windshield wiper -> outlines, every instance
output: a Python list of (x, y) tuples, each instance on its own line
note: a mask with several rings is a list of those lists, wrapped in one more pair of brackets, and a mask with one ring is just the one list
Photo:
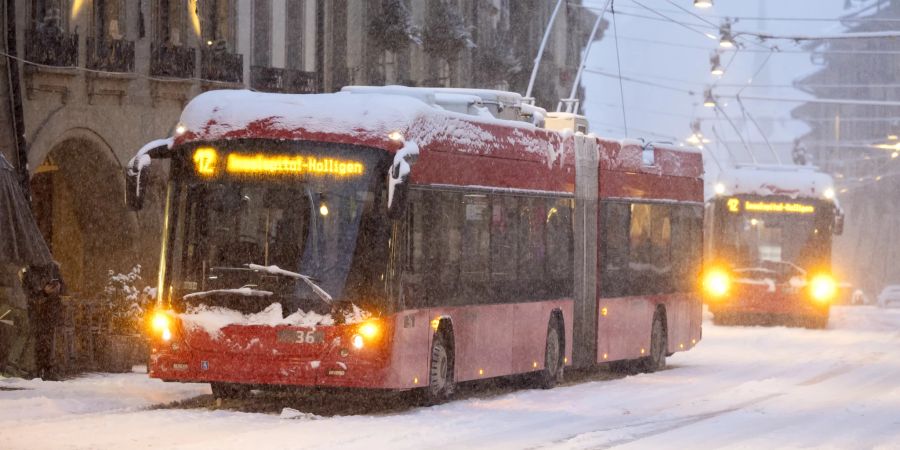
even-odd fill
[(193, 298), (201, 298), (209, 296), (223, 294), (238, 295), (248, 297), (268, 297), (273, 295), (273, 292), (262, 290), (253, 289), (250, 285), (235, 289), (218, 289), (206, 291), (202, 291), (190, 293), (183, 296), (183, 300), (189, 300)]
[(259, 271), (274, 275), (284, 276), (301, 280), (305, 282), (313, 291), (317, 295), (326, 303), (331, 304), (333, 300), (332, 296), (329, 294), (317, 284), (313, 280), (310, 276), (286, 270), (274, 265), (264, 266), (251, 263), (246, 266), (252, 270)]

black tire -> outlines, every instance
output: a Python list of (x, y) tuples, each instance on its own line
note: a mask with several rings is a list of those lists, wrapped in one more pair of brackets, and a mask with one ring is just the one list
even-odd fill
[(210, 383), (213, 396), (218, 399), (238, 399), (247, 397), (250, 393), (250, 387), (245, 385), (230, 383), (213, 382)]
[(549, 323), (545, 348), (545, 357), (544, 368), (539, 375), (539, 384), (542, 389), (550, 389), (556, 386), (558, 382), (562, 381), (564, 369), (564, 361), (563, 357), (565, 350), (562, 331), (558, 320), (554, 318)]
[(662, 313), (658, 312), (654, 315), (651, 331), (651, 342), (648, 356), (642, 359), (641, 368), (643, 372), (654, 372), (665, 369), (666, 365), (667, 343), (667, 332), (663, 318)]
[(442, 329), (436, 333), (433, 339), (431, 351), (431, 359), (429, 369), (429, 383), (425, 390), (425, 395), (427, 403), (432, 404), (442, 403), (451, 397), (455, 390), (454, 371), (454, 358), (453, 349), (450, 340)]

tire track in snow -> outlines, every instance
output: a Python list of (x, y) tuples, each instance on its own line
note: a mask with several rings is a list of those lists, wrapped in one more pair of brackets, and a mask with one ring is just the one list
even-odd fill
[[(773, 393), (746, 401), (730, 407), (713, 411), (676, 418), (637, 423), (579, 434), (556, 441), (548, 445), (536, 448), (545, 448), (549, 447), (575, 449), (600, 449), (611, 448), (627, 444), (664, 433), (747, 408), (780, 396), (786, 393)], [(612, 440), (606, 435), (611, 432), (622, 431), (635, 428), (639, 429), (648, 426), (652, 428)], [(661, 427), (654, 427), (658, 424), (666, 424)]]

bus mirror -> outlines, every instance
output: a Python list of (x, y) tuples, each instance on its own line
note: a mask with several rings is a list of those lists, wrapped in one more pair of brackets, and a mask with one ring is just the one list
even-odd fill
[(393, 219), (401, 217), (405, 209), (408, 191), (408, 179), (411, 171), (411, 167), (419, 153), (419, 147), (415, 142), (407, 141), (401, 149), (396, 153), (388, 175), (388, 216)]
[(144, 193), (147, 186), (147, 174), (145, 172), (146, 167), (139, 167), (128, 167), (125, 171), (125, 201), (128, 208), (133, 211), (137, 211), (142, 210), (144, 198)]
[(836, 212), (834, 219), (833, 234), (837, 236), (841, 235), (843, 233), (845, 217), (843, 211), (840, 210)]
[(147, 186), (149, 173), (148, 170), (151, 165), (152, 159), (157, 158), (166, 157), (168, 151), (172, 145), (172, 138), (158, 139), (150, 142), (143, 146), (128, 163), (125, 170), (126, 183), (125, 198), (126, 206), (133, 211), (137, 211), (142, 209), (145, 190)]

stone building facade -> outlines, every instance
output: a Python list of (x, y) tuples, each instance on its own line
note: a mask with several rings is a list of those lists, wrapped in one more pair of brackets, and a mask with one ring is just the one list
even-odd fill
[[(154, 167), (146, 207), (139, 213), (124, 208), (123, 167), (142, 143), (171, 134), (183, 107), (193, 96), (211, 89), (247, 88), (262, 91), (292, 93), (332, 92), (350, 84), (393, 84), (500, 88), (523, 92), (544, 29), (556, 2), (552, 0), (5, 0), (2, 23), (6, 52), (19, 58), (0, 58), (6, 69), (0, 87), (3, 105), (0, 109), (0, 151), (20, 168), (27, 162), (34, 213), (74, 295), (93, 296), (102, 291), (109, 269), (122, 273), (138, 262), (150, 284), (157, 267), (166, 167)], [(568, 95), (594, 16), (577, 1), (569, 0), (557, 18), (535, 91), (538, 104), (549, 107)], [(16, 122), (24, 135), (22, 151), (16, 151)]]

